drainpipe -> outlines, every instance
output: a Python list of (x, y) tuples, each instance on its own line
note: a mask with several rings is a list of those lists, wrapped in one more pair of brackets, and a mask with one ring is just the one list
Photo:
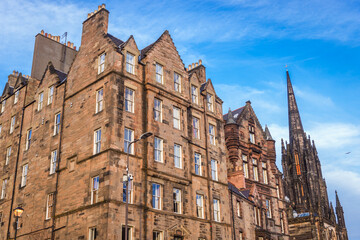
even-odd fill
[(19, 157), (20, 155), (20, 150), (22, 134), (23, 124), (24, 119), (24, 115), (26, 107), (33, 103), (34, 102), (32, 102), (25, 106), (27, 93), (27, 88), (29, 83), (27, 83), (25, 87), (25, 92), (23, 106), (22, 111), (22, 115), (20, 127), (20, 131), (18, 144), (17, 155), (15, 166), (14, 177), (12, 193), (10, 209), (8, 226), (7, 233), (7, 239), (10, 239), (10, 231), (11, 219), (13, 212), (12, 213), (13, 207), (15, 194), (16, 184), (17, 173)]

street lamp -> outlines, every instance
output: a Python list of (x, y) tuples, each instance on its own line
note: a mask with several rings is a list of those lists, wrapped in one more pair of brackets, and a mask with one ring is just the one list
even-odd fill
[(17, 235), (18, 223), (19, 225), (18, 221), (19, 217), (21, 217), (22, 214), (24, 210), (24, 209), (20, 207), (16, 207), (13, 211), (16, 221), (15, 226), (15, 237), (14, 239), (16, 240)]
[(153, 135), (153, 133), (151, 132), (146, 132), (141, 135), (140, 138), (136, 139), (129, 143), (129, 144), (127, 147), (127, 156), (126, 175), (125, 174), (124, 177), (123, 181), (127, 182), (126, 183), (126, 194), (125, 192), (126, 198), (126, 203), (125, 222), (125, 240), (128, 240), (128, 213), (129, 195), (129, 180), (132, 180), (132, 175), (129, 174), (129, 158), (130, 152), (129, 154), (130, 148), (130, 147), (132, 144), (137, 142), (143, 139), (145, 139)]

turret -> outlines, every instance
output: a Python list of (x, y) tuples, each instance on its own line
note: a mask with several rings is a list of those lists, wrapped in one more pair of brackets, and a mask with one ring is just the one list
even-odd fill
[(226, 121), (225, 126), (225, 141), (229, 154), (229, 159), (233, 166), (233, 167), (232, 171), (236, 171), (236, 164), (239, 160), (239, 126), (236, 122), (233, 116), (231, 109), (229, 107), (229, 110)]
[(336, 213), (338, 221), (338, 223), (339, 227), (346, 228), (344, 214), (343, 209), (340, 202), (337, 192), (338, 191), (335, 191), (336, 197)]
[(265, 126), (265, 135), (267, 144), (268, 152), (268, 156), (271, 162), (274, 163), (276, 162), (276, 154), (275, 145), (275, 141), (272, 137), (268, 128), (266, 124)]

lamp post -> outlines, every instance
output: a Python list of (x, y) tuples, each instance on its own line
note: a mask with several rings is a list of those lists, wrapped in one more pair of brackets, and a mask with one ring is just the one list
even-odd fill
[[(126, 181), (126, 194), (125, 192), (126, 197), (125, 224), (125, 240), (128, 240), (128, 213), (129, 195), (129, 180), (132, 180), (132, 177), (129, 173), (129, 163), (130, 147), (132, 144), (137, 142), (143, 139), (145, 139), (153, 135), (153, 133), (149, 132), (148, 132), (141, 134), (140, 138), (136, 139), (129, 143), (129, 144), (127, 147), (127, 160), (126, 171), (126, 175), (124, 175), (124, 179), (122, 180)], [(131, 179), (129, 179), (130, 177)]]
[(18, 207), (13, 210), (13, 211), (15, 218), (16, 222), (15, 223), (15, 237), (14, 239), (16, 240), (17, 235), (18, 223), (19, 216), (20, 218), (22, 214), (24, 210), (24, 209), (20, 207)]

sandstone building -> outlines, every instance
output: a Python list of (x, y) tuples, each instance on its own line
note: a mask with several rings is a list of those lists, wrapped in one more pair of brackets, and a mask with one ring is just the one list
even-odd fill
[(286, 215), (286, 205), (282, 183), (282, 175), (276, 165), (275, 141), (273, 139), (267, 126), (263, 129), (251, 105), (249, 100), (246, 105), (233, 111), (229, 110), (228, 114), (224, 114), (225, 126), (225, 140), (228, 151), (229, 159), (227, 167), (228, 169), (228, 176), (231, 194), (232, 205), (236, 206), (243, 205), (244, 219), (242, 219), (242, 215), (235, 208), (233, 212), (234, 220), (234, 232), (244, 236), (235, 239), (254, 239), (258, 240), (277, 239), (289, 239), (288, 226)]
[(335, 240), (337, 239), (344, 240), (348, 239), (343, 210), (336, 192), (336, 208), (337, 222), (335, 212), (331, 202), (329, 203), (326, 184), (325, 180), (322, 176), (321, 164), (317, 152), (314, 141), (311, 141), (304, 131), (289, 74), (287, 70), (287, 88), (288, 104), (289, 126), (289, 143), (282, 142), (282, 162), (284, 174), (284, 186), (286, 195), (290, 200), (290, 211), (288, 211), (289, 227), (289, 232), (292, 239), (314, 239)]
[[(201, 61), (186, 69), (167, 30), (153, 43), (140, 51), (132, 35), (125, 42), (107, 33), (109, 13), (103, 4), (84, 21), (80, 48), (77, 52), (71, 43), (65, 46), (59, 42), (59, 38), (43, 33), (36, 37), (32, 76), (23, 76), (17, 73), (11, 74), (1, 97), (0, 134), (2, 159), (0, 212), (1, 216), (0, 239), (14, 238), (12, 209), (20, 205), (25, 211), (18, 222), (17, 239), (124, 239), (126, 191), (129, 191), (129, 239), (197, 239), (232, 239), (227, 172), (227, 160), (222, 112), (222, 100), (218, 98), (211, 82), (206, 77), (206, 70)], [(152, 132), (153, 136), (138, 142), (130, 150), (130, 172), (133, 176), (129, 189), (124, 188), (123, 179), (126, 168), (127, 145), (145, 132)], [(41, 43), (51, 46), (53, 50), (41, 47)]]

